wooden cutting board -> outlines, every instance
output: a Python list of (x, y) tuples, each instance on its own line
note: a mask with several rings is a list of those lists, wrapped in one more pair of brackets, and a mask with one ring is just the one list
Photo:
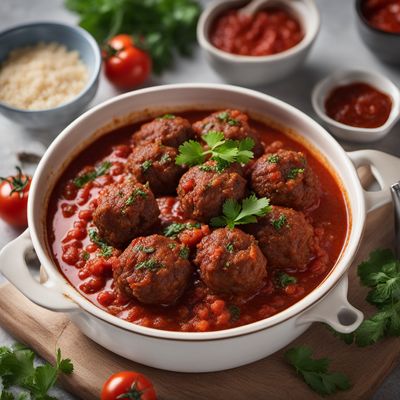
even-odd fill
[[(110, 374), (122, 370), (137, 370), (149, 376), (154, 383), (160, 400), (209, 400), (282, 399), (311, 400), (321, 398), (309, 389), (284, 360), (285, 349), (265, 359), (243, 367), (217, 373), (189, 374), (168, 372), (147, 367), (128, 361), (105, 350), (81, 334), (77, 328), (63, 315), (48, 311), (33, 304), (8, 283), (0, 288), (0, 324), (20, 341), (28, 345), (44, 358), (53, 362), (56, 348), (61, 347), (63, 356), (71, 358), (75, 367), (74, 375), (62, 379), (62, 385), (69, 391), (84, 400), (98, 399), (102, 384)], [(332, 359), (331, 369), (347, 373), (353, 384), (351, 389), (328, 398), (330, 399), (369, 399), (386, 376), (397, 363), (400, 353), (400, 338), (387, 339), (375, 345), (360, 349), (354, 345), (348, 346), (338, 339), (322, 324), (314, 324), (309, 330), (288, 347), (306, 344), (313, 348), (317, 357), (327, 356)], [(365, 302), (367, 290), (360, 286), (356, 273), (356, 265), (368, 256), (369, 252), (377, 247), (393, 247), (393, 218), (391, 206), (386, 206), (369, 215), (365, 235), (356, 260), (350, 271), (349, 296), (351, 303), (368, 314), (375, 310)]]

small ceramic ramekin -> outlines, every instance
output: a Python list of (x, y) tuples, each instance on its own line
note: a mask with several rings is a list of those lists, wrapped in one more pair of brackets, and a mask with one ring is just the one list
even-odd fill
[(318, 10), (313, 0), (298, 0), (294, 1), (288, 0), (271, 1), (268, 6), (279, 4), (290, 10), (298, 19), (305, 33), (303, 40), (295, 46), (283, 52), (266, 56), (247, 56), (232, 54), (221, 50), (212, 45), (209, 39), (210, 30), (213, 22), (217, 16), (227, 9), (234, 9), (246, 4), (247, 0), (215, 0), (208, 5), (201, 15), (197, 27), (197, 39), (212, 67), (226, 82), (247, 86), (253, 86), (263, 84), (272, 83), (281, 79), (292, 73), (303, 63), (313, 44), (319, 31), (320, 19)]
[[(383, 138), (389, 132), (400, 117), (400, 92), (396, 85), (390, 80), (381, 74), (364, 71), (340, 71), (329, 76), (318, 83), (314, 88), (312, 94), (312, 103), (314, 110), (323, 121), (331, 133), (337, 137), (344, 140), (363, 143), (373, 142)], [(375, 128), (366, 128), (356, 127), (344, 124), (333, 119), (328, 116), (325, 109), (325, 103), (327, 98), (334, 88), (356, 82), (360, 82), (368, 84), (380, 91), (390, 96), (392, 100), (392, 107), (391, 112), (387, 120), (382, 126)]]
[(60, 23), (46, 22), (39, 22), (21, 25), (7, 30), (0, 33), (0, 63), (5, 60), (10, 52), (16, 48), (35, 45), (39, 42), (56, 42), (62, 44), (69, 50), (74, 50), (78, 51), (83, 62), (87, 67), (89, 77), (85, 88), (75, 97), (71, 100), (56, 107), (43, 110), (26, 110), (13, 107), (3, 102), (0, 102), (0, 112), (6, 117), (13, 121), (31, 129), (42, 129), (53, 126), (61, 126), (65, 125), (84, 111), (89, 102), (93, 99), (97, 91), (99, 75), (101, 68), (101, 55), (99, 47), (93, 37), (85, 30), (81, 28)]
[(388, 63), (400, 65), (400, 33), (394, 33), (381, 30), (370, 25), (363, 12), (362, 6), (365, 0), (356, 0), (355, 4), (357, 19), (357, 27), (361, 38), (365, 44), (371, 51), (373, 54), (381, 60)]

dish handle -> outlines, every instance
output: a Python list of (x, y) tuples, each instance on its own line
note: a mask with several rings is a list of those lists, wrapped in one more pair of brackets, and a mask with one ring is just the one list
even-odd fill
[(351, 305), (347, 300), (348, 286), (348, 277), (346, 273), (345, 275), (337, 285), (321, 300), (316, 304), (301, 314), (296, 321), (296, 325), (301, 325), (316, 322), (323, 322), (327, 324), (336, 331), (340, 333), (350, 333), (354, 331), (359, 327), (363, 320), (363, 313)]
[(49, 281), (45, 284), (40, 284), (31, 274), (26, 259), (28, 252), (33, 250), (33, 247), (28, 228), (24, 233), (4, 247), (0, 253), (0, 272), (23, 294), (33, 302), (38, 305), (54, 311), (69, 312), (76, 311), (79, 307), (65, 296), (59, 288)]
[(400, 180), (400, 159), (396, 157), (380, 151), (374, 150), (358, 150), (360, 151), (349, 152), (347, 153), (356, 168), (363, 166), (370, 166), (373, 175), (379, 184), (381, 189), (378, 191), (368, 191), (364, 190), (364, 195), (366, 202), (366, 208), (367, 212), (370, 212), (390, 202), (391, 202), (390, 186)]

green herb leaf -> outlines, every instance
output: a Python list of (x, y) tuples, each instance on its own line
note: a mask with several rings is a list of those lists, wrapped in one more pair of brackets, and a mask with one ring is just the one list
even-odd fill
[(204, 163), (207, 155), (211, 155), (211, 159), (217, 162), (217, 170), (220, 171), (224, 169), (232, 163), (237, 162), (245, 164), (255, 156), (251, 150), (254, 146), (254, 140), (250, 138), (246, 138), (240, 141), (224, 139), (224, 135), (222, 132), (214, 131), (210, 131), (202, 137), (210, 149), (207, 150), (203, 149), (199, 142), (191, 140), (184, 142), (179, 148), (179, 154), (176, 159), (176, 164), (181, 165), (185, 164), (190, 166), (197, 165)]
[(211, 225), (214, 227), (226, 226), (232, 229), (237, 225), (246, 224), (257, 222), (257, 217), (266, 215), (267, 213), (271, 211), (271, 206), (269, 206), (269, 199), (263, 198), (259, 199), (253, 194), (242, 200), (241, 206), (235, 199), (229, 199), (224, 202), (223, 207), (223, 216), (215, 217), (211, 219)]
[(134, 247), (135, 252), (136, 251), (141, 251), (147, 254), (151, 254), (155, 252), (155, 248), (153, 247), (147, 247), (142, 245), (138, 245)]
[(227, 251), (230, 253), (232, 253), (234, 251), (234, 247), (232, 243), (228, 243), (226, 246)]
[(171, 158), (169, 154), (168, 153), (164, 153), (160, 159), (160, 164), (164, 164), (171, 161)]
[[(147, 193), (141, 189), (137, 187), (127, 199), (125, 202), (125, 206), (127, 207), (133, 204), (138, 197), (146, 198), (147, 197)], [(125, 208), (123, 210), (127, 211), (125, 209)]]
[(222, 112), (218, 114), (217, 117), (220, 121), (227, 123), (231, 126), (235, 126), (240, 125), (239, 121), (235, 119), (231, 118), (229, 112)]
[(164, 229), (164, 235), (168, 237), (174, 238), (179, 234), (185, 230), (191, 230), (194, 228), (200, 228), (202, 224), (195, 222), (197, 223), (173, 223), (168, 226)]
[(231, 321), (235, 322), (239, 320), (240, 319), (241, 311), (239, 307), (235, 305), (229, 305), (228, 308), (229, 311), (231, 316)]
[(167, 114), (169, 113), (165, 114), (162, 116), (158, 118), (160, 119), (175, 119), (176, 117), (175, 115), (171, 114)]
[(190, 252), (189, 248), (187, 246), (183, 246), (179, 252), (179, 256), (184, 259), (188, 259)]
[(105, 240), (100, 237), (96, 229), (92, 228), (93, 229), (89, 229), (89, 237), (91, 241), (97, 245), (100, 249), (100, 253), (103, 257), (107, 258), (111, 257), (113, 251), (113, 247), (108, 245), (105, 241)]
[(297, 278), (293, 276), (291, 276), (285, 273), (281, 272), (277, 274), (276, 279), (276, 280), (278, 287), (283, 288), (284, 288), (290, 285), (298, 283), (297, 282)]
[(329, 395), (341, 390), (349, 389), (351, 386), (350, 382), (347, 376), (341, 373), (333, 372), (328, 372), (328, 369), (330, 361), (326, 358), (316, 359), (311, 358), (312, 354), (312, 350), (304, 345), (296, 348), (292, 348), (285, 353), (286, 360), (295, 368), (297, 373), (302, 376), (304, 380), (310, 388), (321, 395)]
[(284, 227), (286, 224), (287, 226), (287, 218), (284, 214), (280, 214), (278, 219), (272, 220), (271, 221), (272, 226), (278, 231)]
[(287, 176), (287, 179), (296, 179), (298, 175), (304, 173), (304, 168), (292, 168), (289, 172)]
[(142, 269), (150, 271), (156, 271), (164, 267), (163, 264), (158, 261), (153, 259), (150, 259), (136, 264), (135, 269), (138, 270), (142, 270)]
[(141, 164), (141, 168), (143, 172), (144, 172), (148, 171), (151, 167), (153, 163), (152, 162), (151, 160), (147, 160), (145, 161)]
[(275, 164), (279, 162), (280, 161), (280, 157), (276, 154), (272, 154), (268, 156), (267, 161), (272, 164), (272, 163), (276, 163)]
[(94, 180), (98, 177), (103, 175), (109, 170), (112, 165), (111, 161), (106, 161), (100, 164), (101, 165), (96, 166), (94, 170), (79, 176), (73, 180), (73, 184), (74, 183), (76, 187), (81, 188), (87, 184), (89, 182)]

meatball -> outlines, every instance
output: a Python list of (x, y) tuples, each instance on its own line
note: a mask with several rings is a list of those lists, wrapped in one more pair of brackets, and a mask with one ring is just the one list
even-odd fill
[(164, 115), (164, 116), (157, 118), (152, 121), (142, 125), (139, 131), (135, 132), (132, 137), (133, 145), (160, 141), (165, 146), (177, 147), (184, 142), (194, 137), (194, 132), (189, 121), (183, 118), (169, 114)]
[(251, 224), (246, 227), (247, 231), (255, 236), (263, 253), (268, 261), (268, 265), (272, 268), (286, 268), (296, 270), (301, 270), (310, 262), (314, 255), (314, 230), (311, 224), (307, 220), (302, 212), (296, 211), (292, 209), (276, 206), (272, 206), (272, 211), (264, 217), (260, 218), (256, 224)]
[(300, 152), (280, 149), (273, 153), (267, 153), (261, 157), (254, 163), (251, 174), (251, 184), (252, 188), (257, 195), (261, 197), (268, 197), (272, 204), (284, 206), (303, 211), (315, 209), (319, 205), (320, 197), (320, 188), (318, 179), (307, 162), (305, 155)]
[(216, 163), (213, 161), (209, 161), (202, 165), (190, 168), (181, 178), (177, 190), (181, 209), (186, 216), (193, 219), (204, 222), (208, 222), (211, 218), (221, 214), (223, 203), (228, 199), (240, 200), (246, 195), (246, 181), (241, 174), (241, 167), (237, 164), (233, 164), (221, 172), (216, 171)]
[(145, 237), (141, 237), (133, 240), (119, 258), (117, 265), (113, 270), (114, 281), (117, 289), (119, 291), (129, 298), (134, 297), (143, 303), (149, 304), (170, 305), (175, 303), (183, 293), (188, 283), (193, 272), (192, 266), (188, 259), (188, 250), (185, 246), (180, 244), (173, 240), (160, 235), (152, 235)]
[(214, 231), (209, 235), (203, 238), (197, 246), (197, 254), (194, 262), (199, 267), (201, 278), (208, 287), (215, 292), (232, 295), (254, 295), (265, 283), (265, 279), (267, 275), (267, 261), (258, 246), (254, 237), (238, 229), (221, 228)]
[(122, 247), (128, 243), (135, 237), (145, 233), (158, 222), (158, 217), (160, 212), (154, 196), (150, 189), (145, 185), (130, 180), (125, 182), (117, 184), (111, 184), (105, 187), (100, 194), (98, 200), (98, 205), (93, 214), (93, 221), (98, 229), (100, 236), (110, 244), (116, 247)]
[(264, 149), (256, 133), (249, 127), (247, 115), (240, 111), (228, 109), (227, 110), (216, 112), (205, 118), (204, 119), (193, 124), (193, 128), (197, 135), (201, 136), (211, 131), (221, 131), (227, 139), (237, 140), (241, 140), (247, 137), (251, 137), (255, 143), (253, 150), (255, 156), (257, 157), (264, 153)]
[(150, 187), (154, 194), (158, 196), (173, 194), (180, 178), (184, 171), (182, 167), (175, 164), (175, 159), (178, 153), (177, 149), (163, 145), (158, 142), (156, 143), (150, 143), (134, 147), (131, 154), (128, 159), (127, 166), (130, 172), (136, 177), (139, 182), (144, 183), (149, 182)]

